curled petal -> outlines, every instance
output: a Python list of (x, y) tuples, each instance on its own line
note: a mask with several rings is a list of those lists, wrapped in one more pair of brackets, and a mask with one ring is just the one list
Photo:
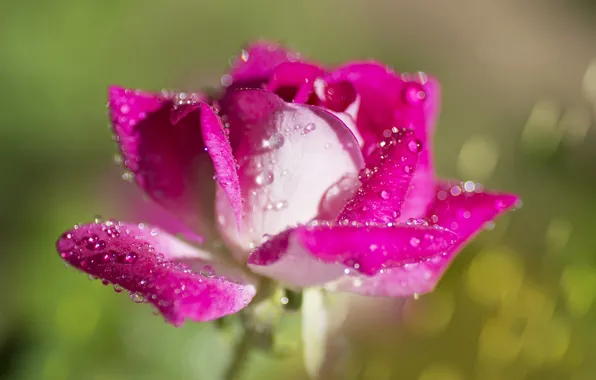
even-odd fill
[(327, 190), (346, 175), (356, 175), (363, 164), (360, 149), (350, 130), (336, 117), (324, 110), (316, 107), (286, 103), (273, 93), (260, 90), (243, 90), (232, 93), (228, 117), (230, 125), (240, 125), (245, 133), (234, 153), (240, 167), (238, 172), (244, 205), (242, 228), (239, 234), (228, 224), (232, 217), (232, 211), (226, 202), (220, 202), (220, 192), (217, 193), (218, 220), (221, 233), (241, 251), (248, 252), (262, 241), (265, 235), (275, 235), (290, 226), (310, 221), (317, 216), (320, 202)]
[(264, 41), (260, 41), (252, 44), (240, 52), (234, 63), (231, 74), (235, 87), (249, 87), (256, 88), (268, 80), (274, 69), (280, 64), (297, 60), (298, 55), (281, 47), (278, 44)]
[(286, 101), (298, 103), (307, 103), (309, 99), (314, 93), (314, 83), (316, 78), (324, 74), (324, 70), (317, 65), (301, 62), (287, 62), (279, 65), (273, 72), (265, 88), (266, 89), (275, 93)]
[[(432, 291), (451, 263), (466, 243), (478, 233), (483, 230), (485, 225), (516, 206), (519, 201), (517, 196), (509, 194), (486, 192), (477, 189), (475, 184), (468, 182), (464, 184), (442, 182), (436, 190), (436, 197), (426, 216), (429, 224), (453, 230), (457, 235), (456, 243), (442, 255), (437, 255), (420, 262), (408, 264), (399, 268), (390, 268), (371, 278), (362, 276), (350, 279), (342, 279), (328, 286), (330, 290), (349, 291), (367, 295), (392, 296), (408, 296), (425, 293)], [(414, 222), (426, 225), (427, 221), (419, 220)]]
[(376, 160), (369, 163), (360, 176), (363, 185), (345, 207), (338, 219), (340, 223), (345, 222), (373, 223), (384, 224), (396, 222), (399, 218), (402, 205), (410, 188), (410, 182), (415, 171), (419, 152), (422, 148), (421, 144), (412, 131), (399, 131), (390, 139), (386, 139), (376, 152)]
[(132, 225), (119, 222), (104, 222), (84, 225), (64, 233), (57, 242), (57, 249), (63, 259), (74, 267), (115, 286), (115, 288), (129, 290), (132, 300), (152, 303), (170, 323), (178, 326), (183, 324), (185, 320), (208, 321), (239, 311), (249, 303), (255, 294), (255, 287), (237, 270), (211, 262), (208, 253), (200, 251), (166, 233), (144, 225)]
[(423, 73), (399, 75), (386, 66), (376, 62), (355, 62), (340, 67), (325, 78), (326, 86), (347, 98), (350, 91), (347, 83), (351, 84), (359, 100), (359, 104), (356, 120), (357, 126), (363, 138), (365, 151), (375, 147), (394, 128), (405, 128), (412, 129), (422, 144), (417, 171), (412, 180), (413, 189), (408, 195), (403, 206), (400, 221), (404, 221), (409, 218), (422, 216), (432, 198), (435, 179), (431, 153), (431, 136), (438, 113), (440, 98), (440, 89), (437, 81)]
[(423, 260), (445, 252), (455, 241), (456, 235), (446, 229), (433, 227), (400, 225), (391, 227), (381, 226), (366, 227), (362, 226), (303, 226), (288, 230), (268, 241), (250, 255), (249, 264), (253, 270), (271, 277), (300, 286), (319, 284), (323, 280), (329, 281), (335, 277), (352, 269), (369, 276), (375, 275), (385, 268), (389, 268)]
[(193, 94), (157, 95), (112, 86), (109, 93), (110, 100), (109, 104), (113, 125), (123, 156), (125, 166), (133, 173), (136, 181), (145, 192), (153, 199), (180, 218), (192, 229), (206, 235), (212, 234), (213, 214), (212, 201), (216, 185), (212, 179), (215, 174), (233, 207), (240, 216), (240, 206), (239, 185), (231, 149), (219, 118), (207, 104), (201, 102), (201, 97)]

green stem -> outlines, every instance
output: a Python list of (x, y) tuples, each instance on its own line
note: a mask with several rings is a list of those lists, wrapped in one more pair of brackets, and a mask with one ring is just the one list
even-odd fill
[(223, 379), (228, 380), (237, 380), (241, 378), (241, 373), (248, 363), (248, 357), (250, 353), (256, 333), (253, 323), (247, 320), (246, 316), (243, 316), (243, 328), (241, 336), (235, 347), (231, 362), (224, 375)]

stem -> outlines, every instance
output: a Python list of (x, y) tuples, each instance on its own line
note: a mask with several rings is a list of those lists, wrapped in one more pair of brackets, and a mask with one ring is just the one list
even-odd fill
[(242, 333), (240, 338), (235, 347), (232, 359), (229, 366), (225, 372), (223, 379), (228, 380), (235, 380), (240, 379), (241, 373), (248, 362), (248, 358), (256, 332), (253, 323), (247, 320), (246, 316), (243, 315)]

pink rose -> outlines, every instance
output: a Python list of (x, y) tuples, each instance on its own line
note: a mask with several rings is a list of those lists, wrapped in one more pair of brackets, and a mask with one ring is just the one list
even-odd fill
[(56, 245), (63, 259), (75, 267), (131, 293), (134, 300), (153, 303), (170, 323), (181, 325), (185, 320), (206, 321), (234, 313), (249, 305), (258, 290), (260, 277), (273, 279), (290, 288), (315, 286), (369, 295), (399, 297), (432, 291), (457, 253), (483, 226), (518, 203), (516, 195), (487, 192), (471, 181), (465, 183), (436, 179), (432, 163), (431, 138), (439, 106), (439, 86), (436, 80), (423, 74), (398, 74), (377, 62), (357, 62), (330, 69), (298, 59), (298, 55), (271, 44), (260, 42), (242, 51), (230, 74), (221, 79), (227, 85), (219, 97), (211, 98), (199, 93), (150, 93), (113, 87), (109, 91), (110, 114), (126, 167), (148, 196), (182, 221), (203, 239), (203, 245), (193, 245), (151, 226), (114, 221), (92, 223), (76, 227), (62, 235)]

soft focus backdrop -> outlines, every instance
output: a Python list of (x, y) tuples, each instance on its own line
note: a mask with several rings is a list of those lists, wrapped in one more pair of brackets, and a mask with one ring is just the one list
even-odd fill
[[(481, 0), (421, 1), (357, 0), (248, 1), (158, 0), (20, 0), (0, 4), (0, 174), (0, 378), (20, 380), (55, 380), (216, 379), (229, 356), (231, 335), (218, 333), (213, 325), (188, 324), (180, 330), (167, 325), (145, 305), (139, 305), (64, 266), (53, 248), (59, 234), (76, 222), (90, 221), (96, 215), (135, 218), (128, 201), (140, 196), (113, 163), (114, 147), (105, 116), (106, 88), (112, 83), (152, 90), (167, 88), (191, 89), (218, 85), (230, 58), (247, 42), (259, 37), (280, 41), (316, 60), (331, 64), (354, 58), (377, 58), (402, 71), (427, 71), (442, 80), (444, 103), (435, 141), (438, 172), (444, 177), (478, 180), (491, 188), (521, 193), (523, 208), (499, 220), (494, 229), (485, 232), (461, 254), (434, 294), (403, 302), (351, 298), (349, 312), (336, 340), (351, 351), (340, 350), (330, 361), (346, 369), (342, 379), (486, 380), (557, 379), (588, 380), (596, 378), (596, 268), (594, 260), (596, 246), (596, 8), (589, 0)], [(249, 379), (304, 379), (297, 315), (286, 316), (278, 338), (281, 353), (255, 352), (245, 377)]]

